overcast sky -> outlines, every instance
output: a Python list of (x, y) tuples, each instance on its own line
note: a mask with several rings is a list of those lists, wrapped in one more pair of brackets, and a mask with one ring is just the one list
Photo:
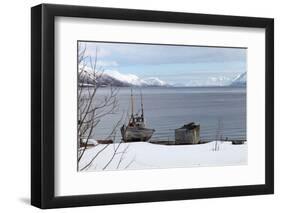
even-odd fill
[(123, 74), (133, 74), (138, 76), (141, 78), (156, 77), (171, 84), (194, 85), (217, 85), (230, 81), (238, 75), (242, 73), (246, 72), (246, 55), (247, 49), (237, 48), (225, 48), (211, 47), (189, 46), (157, 45), (137, 44), (115, 43), (89, 42), (79, 42), (81, 47), (87, 46), (87, 50), (86, 54), (94, 57), (97, 49), (98, 55), (98, 65), (104, 68), (106, 72), (117, 71)]

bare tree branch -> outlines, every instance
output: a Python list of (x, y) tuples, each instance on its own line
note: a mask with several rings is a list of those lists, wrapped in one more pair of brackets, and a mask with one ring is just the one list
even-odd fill
[(129, 147), (129, 146), (128, 144), (122, 152), (119, 160), (116, 168), (119, 169), (120, 165), (122, 162), (124, 158), (125, 153), (126, 154)]
[(136, 155), (135, 157), (134, 155), (134, 158), (123, 168), (125, 169), (129, 168), (133, 162), (135, 162)]
[(81, 167), (81, 171), (82, 171), (89, 168), (92, 164), (95, 159), (110, 145), (111, 144), (107, 144), (107, 145), (102, 148), (102, 149), (97, 152), (97, 153), (91, 160), (87, 165), (86, 163), (86, 167), (85, 165), (82, 169)]
[[(97, 97), (97, 93), (100, 87), (99, 80), (103, 77), (104, 71), (103, 67), (98, 68), (97, 64), (98, 60), (98, 50), (96, 47), (94, 57), (86, 55), (87, 49), (87, 45), (79, 45), (78, 62), (78, 78), (79, 82), (78, 89), (78, 133), (78, 148), (77, 157), (78, 169), (81, 171), (87, 169), (92, 166), (93, 163), (102, 152), (109, 147), (109, 143), (105, 146), (95, 154), (87, 164), (80, 169), (79, 167), (79, 163), (85, 154), (86, 150), (88, 147), (89, 142), (93, 137), (96, 128), (99, 124), (102, 119), (107, 116), (118, 112), (118, 107), (119, 105), (117, 97), (119, 89), (109, 86), (109, 94), (107, 94), (101, 99)], [(124, 155), (127, 149), (119, 151), (121, 144), (121, 140), (116, 147), (114, 143), (113, 146), (114, 149), (112, 155), (103, 168), (106, 169), (113, 161), (116, 156), (120, 154)], [(115, 123), (110, 132), (106, 138), (115, 141), (117, 131), (120, 126), (123, 119), (123, 114), (117, 123)], [(97, 148), (99, 145), (96, 145), (92, 148)], [(121, 162), (119, 162), (118, 167), (120, 166)]]

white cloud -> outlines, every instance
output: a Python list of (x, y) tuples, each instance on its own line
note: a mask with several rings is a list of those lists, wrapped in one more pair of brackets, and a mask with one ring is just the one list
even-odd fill
[(100, 58), (107, 57), (111, 55), (111, 52), (107, 49), (100, 47), (96, 45), (94, 44), (96, 43), (86, 42), (79, 42), (79, 46), (80, 50), (78, 51), (82, 51), (85, 47), (86, 48), (85, 55), (86, 56), (90, 56), (94, 58), (96, 55), (97, 53), (98, 58)]
[(100, 60), (98, 61), (97, 62), (97, 66), (105, 68), (106, 67), (110, 66), (111, 67), (115, 67), (119, 65), (116, 61), (110, 61)]

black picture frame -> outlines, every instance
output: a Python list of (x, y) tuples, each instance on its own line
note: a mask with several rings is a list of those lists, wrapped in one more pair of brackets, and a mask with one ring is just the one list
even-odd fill
[[(148, 202), (176, 200), (204, 198), (216, 198), (220, 197), (270, 194), (274, 193), (274, 20), (270, 18), (263, 18), (217, 15), (172, 12), (108, 8), (96, 7), (74, 6), (46, 4), (42, 4), (31, 8), (31, 126), (31, 204), (43, 209), (50, 208), (70, 207), (114, 204)], [(259, 28), (264, 28), (266, 36), (265, 61), (265, 83), (266, 87), (265, 126), (265, 184), (257, 185), (236, 186), (207, 188), (136, 192), (86, 195), (61, 196), (57, 197), (54, 195), (55, 183), (54, 158), (55, 140), (54, 136), (55, 130), (55, 108), (54, 61), (55, 57), (54, 30), (54, 21), (57, 16), (69, 17), (92, 18), (154, 22), (191, 24), (244, 27)]]

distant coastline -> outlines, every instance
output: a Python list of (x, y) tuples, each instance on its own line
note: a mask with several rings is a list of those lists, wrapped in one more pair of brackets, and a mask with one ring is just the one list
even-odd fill
[(245, 72), (241, 74), (232, 79), (222, 82), (206, 82), (203, 84), (197, 84), (188, 82), (176, 83), (166, 82), (162, 80), (158, 77), (141, 78), (135, 75), (130, 74), (126, 75), (120, 73), (113, 75), (106, 73), (100, 74), (95, 81), (90, 77), (81, 75), (78, 80), (79, 86), (83, 86), (90, 87), (96, 85), (100, 87), (110, 87), (108, 86), (118, 87), (169, 87), (167, 88), (174, 87), (178, 88), (182, 87), (186, 88), (187, 87), (193, 87), (191, 88), (198, 87), (246, 87), (246, 79), (247, 73)]

